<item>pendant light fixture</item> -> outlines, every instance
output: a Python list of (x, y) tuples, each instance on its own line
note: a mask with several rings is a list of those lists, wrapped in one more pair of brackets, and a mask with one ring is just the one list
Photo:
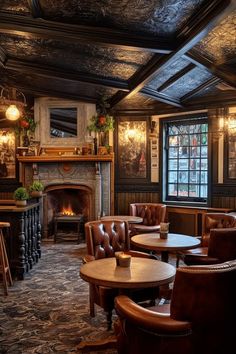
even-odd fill
[(2, 87), (1, 92), (0, 100), (0, 104), (6, 107), (5, 115), (8, 120), (13, 121), (14, 121), (18, 120), (21, 116), (25, 106), (26, 106), (26, 99), (24, 94), (20, 91), (15, 88), (8, 88)]

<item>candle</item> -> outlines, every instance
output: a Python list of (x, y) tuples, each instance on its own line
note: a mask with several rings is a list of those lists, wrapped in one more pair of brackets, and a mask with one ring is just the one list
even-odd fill
[(131, 260), (131, 256), (127, 254), (121, 254), (119, 257), (119, 265), (122, 267), (130, 267)]

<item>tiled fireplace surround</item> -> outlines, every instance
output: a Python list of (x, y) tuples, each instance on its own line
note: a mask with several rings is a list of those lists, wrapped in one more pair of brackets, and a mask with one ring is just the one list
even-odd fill
[[(44, 193), (42, 201), (42, 234), (43, 238), (50, 238), (51, 234), (53, 218), (55, 214), (64, 202), (67, 206), (69, 202), (68, 198), (71, 198), (70, 204), (72, 203), (76, 212), (84, 214), (85, 220), (94, 220), (98, 219), (100, 215), (110, 215), (111, 211), (111, 179), (112, 181), (111, 171), (112, 161), (62, 161), (59, 156), (57, 161), (44, 161), (43, 158), (38, 161), (27, 161), (27, 157), (22, 159), (21, 163), (22, 167), (22, 177), (26, 186), (31, 184), (33, 180), (40, 180), (44, 185)], [(78, 203), (76, 208), (76, 200), (78, 197)]]

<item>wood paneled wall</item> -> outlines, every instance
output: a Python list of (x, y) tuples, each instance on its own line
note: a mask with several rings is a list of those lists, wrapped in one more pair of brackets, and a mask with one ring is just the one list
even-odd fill
[(129, 205), (134, 202), (139, 203), (137, 202), (143, 203), (147, 202), (152, 203), (158, 203), (159, 201), (159, 193), (155, 192), (116, 192), (115, 197), (115, 214), (122, 215), (129, 215)]

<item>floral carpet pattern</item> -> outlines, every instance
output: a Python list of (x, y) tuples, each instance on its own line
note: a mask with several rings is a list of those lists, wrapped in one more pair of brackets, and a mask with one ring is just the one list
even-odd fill
[[(88, 284), (80, 278), (79, 271), (82, 262), (81, 258), (85, 253), (85, 244), (63, 243), (51, 244), (50, 242), (42, 244), (42, 256), (39, 262), (26, 276), (24, 281), (15, 280), (13, 286), (9, 288), (9, 295), (4, 297), (3, 293), (2, 282), (0, 285), (0, 354), (19, 354), (80, 353), (76, 346), (83, 340), (94, 340), (103, 339), (113, 335), (112, 331), (108, 332), (106, 329), (106, 318), (102, 310), (97, 307), (97, 314), (95, 318), (89, 317), (88, 288)], [(111, 349), (102, 352), (109, 354), (117, 353)]]

